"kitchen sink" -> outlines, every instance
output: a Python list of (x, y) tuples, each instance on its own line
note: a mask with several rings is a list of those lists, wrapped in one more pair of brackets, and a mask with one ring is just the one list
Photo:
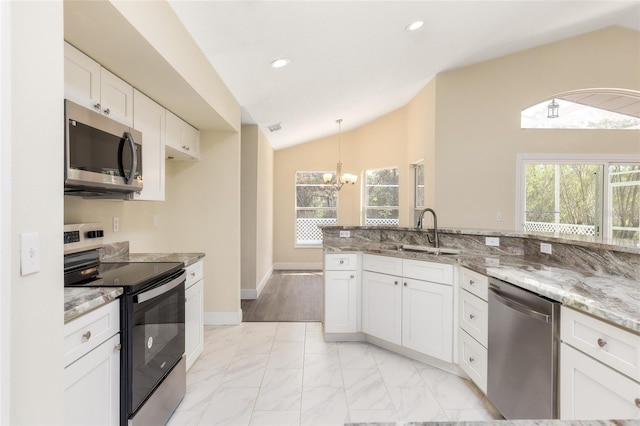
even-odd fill
[(412, 245), (405, 244), (401, 246), (402, 250), (406, 251), (410, 251), (423, 252), (436, 255), (452, 255), (459, 254), (462, 252), (460, 249), (450, 248), (441, 248), (443, 247), (438, 248), (430, 246)]

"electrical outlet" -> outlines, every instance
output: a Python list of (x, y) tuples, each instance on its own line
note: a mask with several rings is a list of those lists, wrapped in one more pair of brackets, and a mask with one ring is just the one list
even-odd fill
[(153, 217), (153, 225), (157, 227), (158, 225), (159, 227), (159, 216), (156, 214), (154, 214)]
[(496, 212), (496, 222), (501, 222), (502, 220), (502, 213), (500, 212)]
[(21, 252), (20, 261), (20, 274), (23, 276), (35, 273), (40, 271), (40, 248), (39, 233), (22, 233), (20, 236), (20, 248)]
[(113, 231), (114, 233), (119, 231), (119, 217), (113, 217)]
[(499, 246), (499, 237), (485, 237), (485, 245), (488, 246)]
[(350, 231), (348, 230), (342, 230), (339, 232), (339, 236), (342, 238), (350, 238)]
[(548, 243), (540, 243), (540, 252), (543, 253), (548, 254), (552, 254), (552, 245)]

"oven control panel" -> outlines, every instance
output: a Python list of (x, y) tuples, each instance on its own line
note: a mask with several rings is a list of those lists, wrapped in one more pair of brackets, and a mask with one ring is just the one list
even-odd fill
[(101, 223), (85, 223), (81, 224), (69, 224), (64, 226), (64, 254), (74, 253), (76, 252), (98, 248), (103, 246), (104, 229)]

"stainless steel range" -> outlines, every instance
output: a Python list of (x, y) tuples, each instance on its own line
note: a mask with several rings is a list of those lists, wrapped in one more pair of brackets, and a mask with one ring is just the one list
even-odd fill
[(102, 244), (103, 231), (99, 224), (65, 225), (65, 286), (106, 287), (123, 287), (121, 302), (122, 345), (121, 358), (121, 416), (120, 425), (164, 425), (184, 396), (186, 388), (185, 347), (185, 273), (181, 262), (100, 262), (98, 249)]

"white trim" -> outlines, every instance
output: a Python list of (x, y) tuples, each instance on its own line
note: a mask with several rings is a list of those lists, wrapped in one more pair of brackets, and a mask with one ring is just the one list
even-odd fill
[[(564, 154), (542, 153), (538, 154), (522, 153), (516, 154), (516, 175), (515, 224), (515, 230), (519, 232), (523, 231), (522, 215), (523, 213), (523, 193), (522, 188), (524, 181), (524, 164), (538, 162), (549, 162), (557, 164), (585, 163), (598, 164), (619, 163), (636, 163), (640, 162), (640, 155), (628, 154)], [(602, 230), (601, 235), (605, 237), (608, 235), (608, 214), (609, 197), (608, 190), (603, 190), (603, 219), (601, 224)], [(605, 188), (608, 188), (608, 170), (604, 170), (604, 181)]]
[(10, 285), (12, 254), (10, 241), (11, 229), (11, 164), (10, 160), (11, 148), (10, 107), (11, 95), (10, 56), (11, 48), (9, 40), (11, 27), (9, 2), (1, 1), (0, 6), (0, 237), (0, 352), (0, 425), (9, 424), (10, 414), (10, 349), (11, 343), (10, 334), (11, 308), (10, 310), (11, 290)]
[(284, 262), (282, 263), (276, 263), (272, 266), (274, 270), (315, 270), (319, 271), (323, 270), (323, 262), (315, 263), (292, 263)]
[(242, 310), (238, 310), (237, 312), (204, 312), (204, 325), (239, 325), (242, 321)]
[(256, 298), (259, 297), (262, 291), (267, 283), (271, 277), (273, 273), (273, 264), (263, 277), (257, 287), (257, 291)]
[(253, 300), (257, 299), (260, 295), (265, 286), (271, 277), (273, 272), (273, 265), (263, 277), (261, 281), (258, 284), (256, 289), (241, 289), (241, 300)]

